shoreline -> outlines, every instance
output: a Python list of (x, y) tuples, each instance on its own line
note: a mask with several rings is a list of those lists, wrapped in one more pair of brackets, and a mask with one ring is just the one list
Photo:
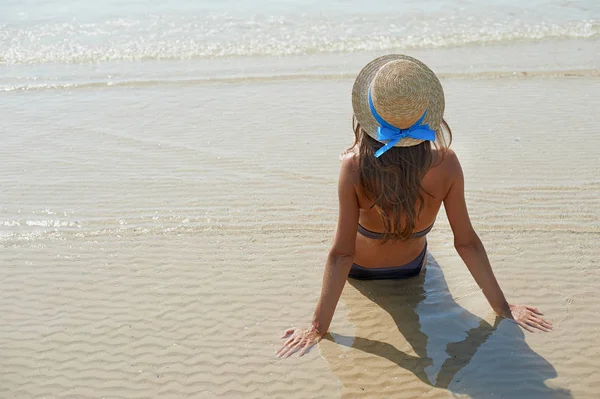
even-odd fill
[(127, 61), (115, 61), (103, 63), (61, 64), (30, 64), (0, 65), (0, 92), (15, 92), (49, 90), (102, 89), (114, 87), (121, 88), (168, 85), (223, 84), (243, 84), (257, 82), (300, 80), (331, 80), (352, 79), (368, 61), (380, 55), (391, 52), (402, 52), (422, 60), (442, 79), (470, 79), (509, 78), (517, 76), (546, 77), (584, 77), (597, 78), (600, 74), (600, 39), (572, 39), (552, 41), (502, 44), (483, 46), (467, 46), (452, 48), (435, 49), (375, 51), (351, 53), (331, 53), (282, 56), (252, 56), (233, 58)]
[[(163, 86), (172, 86), (170, 87), (197, 85), (232, 85), (303, 81), (325, 81), (350, 80), (354, 78), (355, 74), (340, 74), (320, 75), (299, 74), (275, 76), (253, 77), (209, 78), (201, 79), (144, 81), (145, 80), (116, 82), (112, 81), (104, 82), (56, 84), (8, 87), (0, 88), (4, 92), (34, 92), (58, 90), (74, 90), (124, 88), (149, 88)], [(437, 74), (440, 80), (495, 80), (518, 79), (522, 80), (529, 79), (557, 79), (561, 78), (586, 79), (600, 79), (600, 69), (583, 70), (566, 70), (495, 72), (449, 73), (441, 73)]]

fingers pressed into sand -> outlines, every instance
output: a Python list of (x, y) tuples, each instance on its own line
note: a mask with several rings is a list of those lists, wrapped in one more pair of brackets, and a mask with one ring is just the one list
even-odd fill
[(553, 325), (552, 322), (547, 321), (543, 319), (542, 319), (544, 326), (548, 328), (553, 329)]
[(308, 339), (300, 351), (298, 356), (301, 357), (311, 348), (314, 343), (309, 340)]
[(532, 320), (533, 320), (540, 325), (544, 327), (544, 328), (551, 329), (553, 328), (552, 323), (547, 321), (544, 319), (540, 317), (535, 316), (531, 316)]
[(284, 344), (284, 346), (287, 346), (291, 344), (294, 340), (298, 338), (295, 334), (292, 334), (287, 340)]
[(280, 358), (283, 358), (287, 352), (290, 348), (292, 346), (288, 345), (285, 345), (277, 352), (276, 356)]
[(543, 315), (543, 313), (537, 308), (530, 306), (525, 306), (528, 310), (533, 312), (539, 315)]
[(532, 317), (526, 322), (530, 325), (538, 329), (549, 333), (550, 329), (544, 326), (537, 318), (533, 317)]
[(539, 322), (547, 326), (552, 327), (553, 325), (553, 323), (552, 322), (545, 319), (536, 315), (532, 315), (533, 318)]
[(287, 349), (287, 346), (283, 345), (285, 346), (283, 346), (276, 352), (276, 356), (279, 357), (280, 357), (284, 350)]
[(298, 338), (297, 336), (292, 335), (291, 337), (287, 339), (287, 340), (279, 350), (277, 353), (278, 358), (279, 357), (283, 356), (283, 352), (284, 354), (293, 344), (294, 340)]
[(280, 349), (280, 350), (277, 354), (277, 358), (284, 358), (285, 353), (289, 350), (289, 347), (286, 346), (286, 347)]
[(524, 323), (531, 327), (535, 330), (536, 329), (540, 330), (543, 328), (540, 328), (539, 324), (534, 321), (530, 319), (528, 319), (524, 321)]
[(288, 348), (288, 350), (281, 355), (282, 358), (286, 358), (290, 356), (298, 350), (299, 348), (298, 342), (296, 342)]
[(294, 341), (293, 340), (293, 344), (295, 347), (299, 347), (297, 346), (301, 345), (301, 344), (303, 340), (303, 338), (300, 334), (299, 337), (298, 335)]

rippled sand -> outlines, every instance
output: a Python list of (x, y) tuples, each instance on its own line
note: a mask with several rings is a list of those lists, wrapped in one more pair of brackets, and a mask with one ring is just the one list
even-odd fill
[(529, 335), (509, 322), (496, 320), (467, 270), (453, 250), (451, 232), (442, 214), (430, 236), (430, 254), (425, 274), (409, 281), (347, 284), (328, 338), (302, 359), (277, 360), (274, 355), (283, 328), (310, 322), (337, 213), (336, 184), (339, 152), (350, 144), (350, 80), (296, 80), (231, 84), (202, 84), (8, 93), (0, 110), (0, 356), (0, 398), (78, 397), (171, 398), (247, 397), (440, 398), (597, 398), (600, 392), (596, 377), (600, 347), (597, 292), (600, 227), (600, 137), (596, 132), (600, 95), (597, 76), (575, 78), (444, 79), (449, 120), (467, 180), (467, 198), (475, 227), (486, 245), (499, 280), (510, 302), (536, 304), (555, 325), (554, 333)]

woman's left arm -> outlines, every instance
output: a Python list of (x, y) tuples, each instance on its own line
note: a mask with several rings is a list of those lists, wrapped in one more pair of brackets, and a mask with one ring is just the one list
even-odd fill
[(278, 357), (287, 357), (299, 350), (301, 356), (324, 336), (327, 332), (354, 259), (356, 237), (359, 214), (359, 208), (356, 187), (359, 181), (358, 166), (357, 158), (352, 154), (347, 154), (342, 160), (338, 184), (339, 212), (337, 227), (332, 248), (328, 255), (324, 273), (321, 294), (315, 310), (312, 325), (308, 328), (292, 328), (285, 331), (282, 337), (288, 339), (277, 353)]
[(453, 181), (444, 200), (444, 204), (447, 216), (454, 235), (454, 245), (459, 255), (463, 260), (479, 287), (496, 313), (506, 318), (514, 320), (525, 329), (532, 332), (536, 330), (548, 331), (552, 329), (552, 323), (544, 319), (539, 309), (529, 306), (508, 304), (492, 270), (486, 251), (471, 223), (466, 204), (464, 192), (464, 176), (459, 161), (454, 152), (449, 152), (447, 159), (449, 169), (454, 175)]

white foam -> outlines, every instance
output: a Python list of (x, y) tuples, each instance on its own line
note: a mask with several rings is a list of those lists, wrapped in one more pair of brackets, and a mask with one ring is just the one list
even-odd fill
[(589, 18), (575, 20), (518, 18), (505, 14), (477, 17), (472, 14), (443, 13), (413, 14), (350, 14), (317, 16), (306, 14), (232, 16), (228, 14), (186, 15), (158, 15), (129, 18), (111, 17), (83, 24), (77, 20), (53, 20), (0, 26), (0, 62), (7, 65), (64, 63), (69, 64), (115, 61), (181, 60), (238, 56), (281, 56), (332, 53), (349, 53), (359, 51), (384, 51), (399, 49), (444, 48), (477, 44), (505, 43), (554, 39), (591, 39), (600, 37), (600, 19), (591, 14)]

